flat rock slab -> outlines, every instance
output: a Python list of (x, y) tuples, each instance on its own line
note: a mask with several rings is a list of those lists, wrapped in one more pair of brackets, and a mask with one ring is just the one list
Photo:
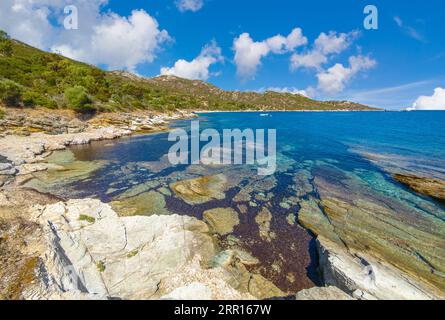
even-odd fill
[(230, 208), (214, 208), (216, 209), (211, 209), (204, 212), (203, 215), (204, 220), (207, 222), (213, 231), (221, 235), (225, 235), (233, 232), (235, 226), (237, 226), (240, 222), (238, 214), (236, 211)]
[(192, 205), (205, 203), (216, 199), (221, 200), (225, 198), (225, 185), (227, 181), (226, 177), (222, 173), (217, 175), (207, 176), (200, 177), (198, 178), (180, 181), (172, 184), (171, 188), (175, 193), (179, 197), (187, 203)]

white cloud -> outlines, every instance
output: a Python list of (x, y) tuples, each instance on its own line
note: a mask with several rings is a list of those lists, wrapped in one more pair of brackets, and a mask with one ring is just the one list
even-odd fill
[(308, 68), (313, 68), (319, 70), (323, 64), (327, 63), (328, 59), (323, 53), (316, 51), (312, 51), (305, 54), (293, 54), (291, 57), (291, 70), (295, 70), (301, 67)]
[(277, 35), (270, 38), (269, 38), (265, 41), (270, 51), (274, 52), (272, 53), (280, 54), (285, 52), (287, 48), (286, 49), (287, 44), (287, 40), (284, 36), (280, 35)]
[[(0, 4), (0, 28), (4, 29), (13, 37), (45, 50), (51, 50), (88, 63), (106, 65), (109, 69), (123, 68), (133, 71), (139, 63), (152, 62), (161, 46), (165, 42), (169, 39), (167, 31), (160, 29), (156, 20), (143, 10), (134, 10), (129, 17), (123, 17), (110, 11), (101, 14), (101, 8), (109, 1), (101, 0), (2, 0)], [(79, 30), (64, 30), (63, 25), (64, 15), (63, 10), (66, 5), (73, 5), (78, 8), (79, 16)]]
[(265, 89), (260, 89), (260, 92), (270, 91), (274, 92), (283, 93), (288, 93), (296, 95), (301, 95), (307, 97), (309, 97), (308, 91), (299, 89), (292, 87), (269, 87)]
[(349, 61), (350, 66), (346, 67), (339, 63), (330, 68), (326, 71), (323, 71), (317, 74), (318, 82), (318, 88), (327, 94), (334, 95), (344, 90), (348, 82), (361, 71), (368, 70), (376, 65), (376, 61), (368, 57), (360, 56), (350, 56)]
[(235, 52), (235, 63), (237, 67), (237, 72), (239, 76), (245, 79), (254, 78), (258, 67), (261, 63), (261, 59), (271, 53), (278, 54), (282, 54), (293, 51), (298, 47), (307, 44), (307, 38), (303, 36), (302, 30), (300, 28), (296, 28), (286, 37), (280, 35), (276, 35), (263, 41), (255, 41), (250, 37), (249, 33), (244, 33), (234, 40), (233, 48)]
[(304, 36), (301, 28), (296, 28), (286, 37), (281, 35), (277, 35), (269, 38), (265, 40), (265, 41), (269, 48), (271, 52), (277, 54), (281, 54), (292, 51), (299, 46), (306, 45), (308, 40)]
[(290, 34), (286, 37), (287, 42), (286, 46), (289, 51), (291, 51), (300, 46), (306, 45), (308, 43), (308, 39), (304, 36), (301, 28), (294, 28)]
[(111, 68), (118, 68), (125, 67), (132, 70), (138, 63), (151, 62), (155, 59), (155, 53), (159, 48), (160, 44), (169, 39), (168, 33), (164, 30), (160, 30), (156, 20), (143, 10), (132, 11), (130, 18), (121, 17), (115, 14), (105, 17), (101, 23), (93, 28), (94, 32), (91, 41), (92, 54), (86, 59), (96, 63), (102, 63), (106, 64)]
[(244, 78), (252, 78), (255, 76), (257, 69), (261, 62), (261, 58), (267, 55), (270, 51), (269, 46), (264, 42), (254, 42), (248, 33), (244, 33), (234, 40), (235, 60), (238, 75)]
[(194, 12), (198, 11), (202, 8), (204, 4), (204, 0), (179, 0), (175, 2), (177, 7), (181, 12), (187, 11), (191, 11)]
[(76, 59), (94, 64), (105, 64), (111, 69), (116, 69), (125, 68), (133, 72), (138, 64), (149, 62), (153, 62), (160, 45), (169, 39), (167, 31), (159, 29), (159, 26), (156, 20), (143, 10), (134, 10), (128, 18), (112, 13), (100, 16), (91, 27), (91, 34), (78, 36), (76, 45), (67, 44), (64, 37), (61, 44), (57, 43), (50, 48), (54, 51), (58, 52), (71, 58)]
[(359, 34), (356, 30), (348, 33), (339, 33), (331, 31), (327, 34), (322, 32), (314, 42), (313, 48), (309, 52), (301, 54), (294, 53), (291, 58), (291, 70), (296, 70), (299, 68), (311, 68), (321, 70), (322, 65), (328, 62), (328, 56), (334, 54), (339, 54), (348, 48)]
[(398, 26), (399, 27), (409, 36), (414, 39), (421, 42), (425, 42), (425, 39), (423, 35), (418, 31), (414, 28), (410, 26), (405, 25), (405, 24), (401, 18), (395, 15), (394, 20)]
[(349, 33), (342, 33), (338, 34), (334, 31), (332, 31), (327, 34), (325, 33), (321, 33), (314, 43), (315, 50), (319, 51), (325, 54), (336, 54), (340, 53), (348, 48), (351, 44), (353, 40), (357, 37), (359, 33), (357, 31), (353, 31)]
[(434, 92), (432, 96), (420, 96), (414, 103), (412, 107), (413, 108), (408, 108), (408, 110), (445, 110), (445, 89), (439, 87), (434, 90)]
[(203, 48), (199, 56), (192, 60), (193, 61), (188, 61), (181, 59), (176, 62), (172, 68), (165, 67), (161, 68), (160, 75), (172, 75), (188, 79), (197, 80), (206, 80), (210, 77), (209, 67), (213, 64), (224, 60), (221, 54), (221, 50), (214, 41), (207, 45)]
[(2, 0), (0, 3), (0, 28), (6, 31), (14, 38), (25, 41), (31, 45), (41, 48), (43, 48), (53, 34), (53, 28), (49, 21), (50, 10), (48, 8), (45, 1), (19, 0)]

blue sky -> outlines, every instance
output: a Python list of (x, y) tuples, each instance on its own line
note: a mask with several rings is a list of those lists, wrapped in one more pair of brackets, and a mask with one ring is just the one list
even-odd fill
[[(186, 64), (185, 68), (199, 67), (202, 72), (195, 75), (225, 89), (236, 90), (263, 90), (267, 89), (296, 91), (303, 90), (312, 97), (320, 99), (346, 99), (391, 109), (410, 107), (421, 96), (431, 96), (436, 88), (445, 88), (445, 41), (444, 32), (445, 2), (438, 0), (412, 0), (408, 1), (368, 0), (311, 1), (283, 0), (266, 1), (204, 0), (201, 5), (199, 0), (91, 0), (87, 6), (82, 0), (60, 1), (66, 4), (73, 3), (79, 6), (79, 30), (60, 32), (49, 37), (50, 32), (60, 26), (64, 14), (58, 8), (47, 5), (49, 1), (37, 0), (50, 9), (48, 30), (44, 33), (46, 21), (36, 22), (32, 28), (21, 27), (10, 17), (10, 23), (0, 15), (0, 27), (21, 40), (36, 41), (35, 45), (47, 50), (53, 50), (110, 69), (125, 68), (144, 76), (155, 76), (161, 73), (161, 68), (174, 75), (178, 68), (172, 68), (178, 60), (182, 59), (189, 63), (201, 55), (205, 67)], [(149, 17), (157, 22), (157, 33), (152, 38), (143, 32), (140, 41), (157, 41), (155, 46), (140, 46), (137, 42), (125, 44), (125, 49), (113, 49), (113, 38), (104, 44), (104, 48), (97, 48), (99, 41), (89, 38), (96, 25), (109, 27), (132, 16), (135, 10), (143, 10)], [(247, 75), (240, 74), (240, 61), (244, 61), (239, 51), (239, 61), (235, 61), (234, 41), (246, 32), (253, 43), (258, 43), (258, 50), (265, 50), (254, 70)], [(279, 34), (286, 37), (296, 28), (301, 28), (301, 38), (306, 38), (306, 43), (278, 52), (262, 47), (268, 39)], [(300, 66), (294, 70), (290, 68), (292, 55), (301, 56), (324, 51), (325, 62), (315, 67)], [(365, 30), (363, 26), (363, 8), (369, 4), (375, 5), (379, 11), (379, 30)], [(343, 38), (346, 44), (337, 50), (317, 49), (314, 43), (322, 32), (333, 40)], [(6, 15), (6, 7), (26, 3), (30, 0), (2, 0), (1, 8)], [(118, 58), (132, 61), (110, 66), (111, 52), (121, 54)], [(41, 42), (37, 43), (38, 36), (22, 30), (42, 28)], [(177, 1), (186, 1), (185, 5), (197, 5), (191, 10), (179, 10)], [(85, 11), (96, 11), (96, 17), (86, 17)], [(98, 52), (94, 57), (85, 53), (91, 51), (91, 45)], [(41, 8), (34, 4), (29, 14)], [(133, 29), (129, 27), (127, 31), (129, 41)], [(356, 63), (351, 62), (351, 57), (357, 57)], [(17, 9), (7, 15), (13, 17)], [(140, 51), (151, 51), (148, 55)], [(124, 50), (129, 50), (127, 58)]]

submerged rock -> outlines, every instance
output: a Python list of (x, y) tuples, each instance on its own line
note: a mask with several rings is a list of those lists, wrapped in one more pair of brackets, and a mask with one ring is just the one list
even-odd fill
[(305, 170), (298, 170), (294, 176), (295, 188), (297, 196), (301, 198), (313, 192), (313, 186), (310, 181), (313, 178), (309, 171)]
[(115, 199), (117, 200), (121, 200), (137, 196), (143, 193), (145, 193), (153, 189), (157, 188), (160, 184), (160, 182), (155, 180), (149, 180), (149, 181), (139, 184), (138, 184), (122, 193), (118, 195)]
[(231, 265), (237, 261), (241, 262), (243, 265), (250, 266), (259, 264), (259, 260), (251, 255), (251, 254), (240, 249), (230, 249), (221, 252), (213, 259), (213, 264), (217, 266), (227, 267)]
[(276, 297), (281, 297), (286, 295), (282, 291), (271, 282), (259, 274), (251, 274), (248, 283), (248, 290), (251, 294), (260, 299), (266, 299)]
[(394, 179), (403, 184), (407, 186), (414, 191), (420, 194), (431, 197), (445, 204), (445, 181), (439, 179), (419, 177), (411, 175), (398, 174), (394, 174)]
[(44, 193), (51, 193), (59, 195), (63, 194), (66, 186), (73, 182), (83, 180), (88, 178), (96, 171), (106, 165), (107, 161), (82, 161), (76, 160), (73, 153), (68, 150), (55, 152), (44, 160), (45, 162), (34, 163), (30, 164), (23, 164), (20, 168), (20, 174), (27, 174), (31, 173), (33, 178), (24, 185), (29, 188), (32, 188)]
[(292, 213), (290, 214), (286, 217), (286, 221), (287, 221), (289, 225), (294, 226), (296, 221), (296, 217), (295, 214)]
[(269, 280), (264, 277), (260, 274), (250, 272), (247, 268), (257, 264), (259, 261), (248, 253), (238, 250), (226, 250), (217, 256), (213, 262), (225, 269), (230, 276), (227, 280), (230, 285), (237, 290), (255, 297), (259, 299), (264, 299), (287, 296), (283, 291), (282, 291)]
[(225, 185), (227, 181), (226, 177), (222, 174), (219, 174), (211, 176), (205, 176), (193, 179), (185, 180), (174, 183), (171, 185), (171, 189), (175, 192), (175, 194), (189, 204), (193, 205), (198, 204), (202, 204), (216, 199), (221, 200), (225, 198)]
[(40, 133), (35, 133), (27, 137), (19, 136), (9, 135), (0, 139), (0, 154), (10, 160), (14, 165), (19, 166), (25, 163), (33, 163), (43, 161), (50, 152), (58, 150), (63, 150), (69, 145), (87, 144), (92, 141), (114, 139), (132, 133), (128, 130), (119, 129), (112, 127), (106, 128), (98, 128), (76, 134), (68, 133), (70, 134), (51, 135)]
[(158, 215), (165, 215), (172, 214), (165, 208), (166, 204), (164, 196), (160, 193), (153, 191), (145, 192), (136, 196), (128, 198), (112, 201), (110, 204), (115, 211), (121, 216), (136, 216), (138, 215), (149, 216), (157, 214)]
[(320, 208), (319, 204), (317, 200), (311, 197), (308, 198), (310, 199), (301, 201), (300, 205), (300, 209), (298, 215), (298, 220), (301, 225), (316, 235), (314, 236), (322, 235), (338, 243), (342, 243), (340, 239), (334, 230), (334, 227), (329, 220), (329, 219)]
[(275, 233), (270, 231), (270, 224), (272, 219), (272, 215), (270, 211), (265, 207), (263, 207), (260, 212), (255, 218), (255, 220), (258, 225), (260, 238), (266, 241), (273, 241), (271, 240), (275, 238)]
[(237, 226), (240, 222), (238, 215), (236, 211), (230, 208), (217, 208), (208, 210), (203, 213), (203, 218), (209, 225), (213, 231), (221, 235), (229, 234), (233, 232), (235, 226)]
[(233, 200), (236, 202), (249, 202), (254, 203), (253, 199), (258, 196), (260, 201), (269, 201), (273, 197), (273, 193), (270, 193), (266, 196), (263, 194), (271, 190), (277, 185), (276, 177), (274, 175), (268, 176), (248, 175), (244, 175), (245, 177), (249, 177), (247, 185), (243, 186)]

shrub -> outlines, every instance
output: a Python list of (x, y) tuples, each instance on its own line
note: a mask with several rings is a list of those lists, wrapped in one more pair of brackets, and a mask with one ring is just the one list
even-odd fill
[(23, 93), (22, 99), (23, 103), (26, 107), (33, 107), (39, 105), (38, 101), (40, 100), (40, 96), (38, 93), (30, 91), (25, 91), (27, 92)]
[(0, 119), (3, 119), (6, 113), (4, 109), (2, 108), (0, 108)]
[(93, 217), (82, 214), (79, 216), (79, 220), (81, 221), (85, 221), (92, 224), (93, 223), (95, 222), (95, 218)]
[(131, 251), (127, 254), (127, 258), (131, 258), (137, 255), (138, 253), (138, 249), (136, 249)]
[(1, 80), (0, 81), (0, 100), (7, 106), (15, 106), (19, 105), (21, 98), (22, 93), (22, 89), (20, 85), (19, 85), (15, 82), (8, 79), (3, 79)]
[(105, 268), (105, 263), (102, 261), (98, 261), (96, 264), (98, 271), (102, 273), (105, 271), (106, 267)]
[(80, 86), (74, 86), (65, 90), (64, 95), (69, 107), (79, 112), (90, 112), (94, 110), (92, 103), (87, 91), (84, 87)]
[(44, 95), (34, 91), (26, 91), (25, 93), (24, 91), (22, 98), (23, 104), (27, 107), (32, 107), (39, 106), (51, 109), (53, 109), (57, 108), (57, 103), (54, 101), (48, 98)]

